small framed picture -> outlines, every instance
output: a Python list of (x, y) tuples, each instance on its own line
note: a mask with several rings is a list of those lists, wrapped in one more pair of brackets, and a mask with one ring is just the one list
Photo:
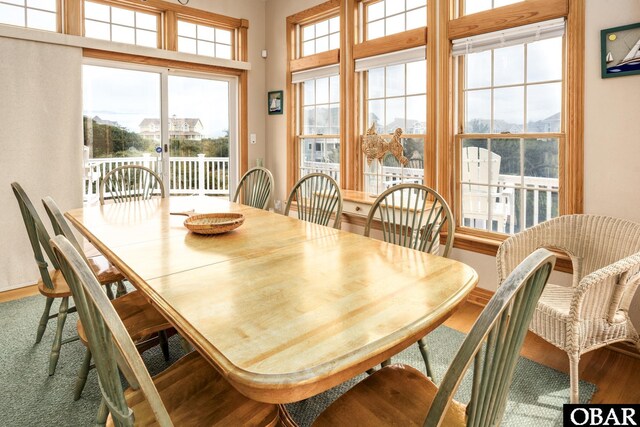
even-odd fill
[(601, 70), (602, 78), (625, 76), (629, 75), (640, 74), (640, 23), (601, 30)]
[(279, 114), (283, 114), (283, 91), (282, 90), (278, 91), (272, 91), (268, 92), (268, 114), (270, 115)]

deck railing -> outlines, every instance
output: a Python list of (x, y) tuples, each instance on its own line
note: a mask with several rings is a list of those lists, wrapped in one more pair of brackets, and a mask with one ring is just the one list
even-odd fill
[[(197, 157), (171, 157), (169, 167), (170, 185), (168, 193), (172, 195), (196, 194), (203, 195), (229, 195), (229, 158), (207, 157), (203, 154), (198, 154)], [(162, 173), (162, 164), (159, 157), (150, 155), (146, 155), (139, 157), (113, 158), (95, 158), (85, 160), (84, 173), (84, 200), (88, 201), (96, 197), (98, 193), (100, 182), (108, 172), (117, 167), (128, 165), (141, 165), (149, 168), (158, 173)]]

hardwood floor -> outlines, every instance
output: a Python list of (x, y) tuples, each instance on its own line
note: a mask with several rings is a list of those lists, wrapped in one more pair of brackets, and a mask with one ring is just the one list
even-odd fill
[[(580, 362), (580, 379), (596, 384), (597, 390), (590, 403), (640, 403), (640, 359), (604, 348), (583, 355)], [(524, 357), (568, 374), (569, 370), (569, 362), (566, 353), (530, 332), (527, 335), (523, 349), (521, 353)], [(479, 306), (468, 302), (446, 321), (445, 325), (465, 333), (469, 330), (483, 308)]]
[[(640, 403), (640, 359), (605, 348), (585, 354), (582, 358), (580, 364), (580, 378), (596, 384), (598, 390), (590, 403)], [(540, 363), (568, 374), (569, 364), (566, 353), (546, 342), (532, 333), (528, 333), (522, 352), (523, 356)], [(446, 321), (445, 325), (465, 333), (466, 334), (483, 308), (468, 302)], [(0, 292), (0, 303), (26, 297), (38, 293), (36, 285), (10, 291)]]

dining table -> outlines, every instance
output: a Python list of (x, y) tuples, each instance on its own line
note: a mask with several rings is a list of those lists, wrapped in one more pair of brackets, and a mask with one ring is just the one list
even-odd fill
[[(327, 390), (381, 363), (413, 344), (445, 321), (465, 300), (478, 281), (478, 273), (462, 262), (387, 243), (357, 234), (302, 221), (276, 213), (230, 202), (220, 197), (182, 196), (89, 206), (68, 211), (65, 216), (91, 244), (104, 254), (197, 351), (243, 394), (258, 401), (281, 404), (299, 401)], [(185, 216), (175, 215), (182, 212), (209, 213), (242, 213), (245, 222), (233, 231), (212, 235), (202, 235), (191, 232), (184, 226)]]

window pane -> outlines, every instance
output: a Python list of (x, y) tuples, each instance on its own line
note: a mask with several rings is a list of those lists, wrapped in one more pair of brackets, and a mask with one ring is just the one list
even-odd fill
[(406, 124), (407, 128), (404, 129), (404, 133), (415, 134), (425, 133), (426, 129), (426, 95), (422, 95), (418, 96), (406, 97), (407, 106), (406, 111)]
[(465, 56), (465, 62), (466, 88), (471, 89), (475, 88), (488, 87), (491, 85), (491, 51), (483, 51), (485, 52), (473, 53)]
[[(139, 28), (148, 30), (157, 31), (157, 18), (156, 16), (144, 13), (136, 12), (136, 27)], [(178, 25), (180, 28), (180, 21), (178, 21)]]
[[(558, 144), (558, 140), (553, 137), (548, 139), (526, 139), (524, 143), (525, 164), (525, 183), (528, 177), (532, 178), (537, 177), (550, 178), (557, 179), (559, 170)], [(534, 179), (528, 179), (529, 182), (537, 181)], [(550, 183), (557, 186), (557, 182)]]
[(326, 21), (317, 22), (319, 23), (315, 24), (316, 30), (316, 37), (318, 37), (328, 35), (329, 31), (329, 24), (328, 20), (324, 20)]
[(340, 31), (340, 18), (338, 17), (334, 17), (329, 20), (329, 29), (330, 33), (335, 33)]
[(494, 50), (494, 86), (516, 84), (524, 83), (524, 45), (518, 45)]
[(425, 6), (426, 4), (426, 0), (406, 0), (406, 6), (407, 10), (408, 10), (421, 6)]
[(303, 56), (311, 55), (315, 53), (315, 40), (310, 40), (312, 41), (304, 42), (303, 47)]
[(475, 91), (468, 91), (465, 95), (465, 117), (466, 121), (465, 128), (465, 133), (490, 133), (491, 105), (491, 90), (477, 90)]
[(133, 44), (135, 43), (135, 36), (134, 29), (129, 27), (125, 27), (117, 25), (112, 25), (112, 41)]
[(157, 34), (158, 33), (150, 31), (137, 29), (136, 32), (136, 44), (141, 46), (152, 47), (158, 47)]
[(406, 15), (406, 29), (408, 30), (427, 26), (426, 25), (426, 7), (418, 9), (408, 12)]
[(178, 51), (186, 53), (190, 53), (195, 54), (197, 53), (196, 46), (196, 40), (188, 38), (182, 37), (178, 37)]
[(7, 3), (15, 5), (24, 6), (25, 4), (25, 0), (3, 0), (5, 4), (6, 3)]
[(386, 8), (385, 12), (386, 16), (390, 16), (404, 11), (405, 9), (404, 0), (385, 0), (384, 2), (386, 6)]
[(405, 94), (405, 64), (400, 64), (398, 65), (390, 66), (386, 67), (386, 97), (396, 96), (400, 96)]
[(315, 80), (311, 80), (303, 82), (303, 105), (310, 105), (315, 104)]
[(199, 40), (197, 42), (197, 49), (198, 55), (211, 56), (215, 56), (215, 44), (210, 42)]
[(208, 41), (213, 42), (215, 41), (215, 29), (211, 27), (202, 25), (197, 25), (197, 38), (200, 40)]
[(215, 31), (216, 42), (218, 43), (227, 44), (231, 45), (231, 31), (216, 28)]
[(0, 23), (21, 26), (25, 26), (25, 19), (24, 8), (15, 6), (8, 5), (0, 3)]
[[(521, 144), (520, 139), (491, 139), (491, 150), (498, 158), (496, 173), (500, 175), (506, 175), (518, 177), (521, 175)], [(512, 179), (509, 184), (515, 184), (518, 179)]]
[(394, 16), (385, 19), (386, 25), (386, 35), (389, 35), (405, 31), (405, 18), (403, 14)]
[(376, 69), (371, 69), (367, 72), (368, 78), (368, 98), (380, 98), (384, 97), (384, 90), (385, 82), (384, 78), (385, 68), (374, 68)]
[(494, 89), (494, 106), (493, 129), (493, 133), (506, 132), (512, 132), (510, 133), (522, 132), (524, 128), (524, 91), (523, 87), (512, 87), (506, 88)]
[(536, 82), (550, 80), (558, 80), (562, 79), (562, 57), (563, 53), (562, 42), (562, 37), (555, 38), (531, 43), (527, 44), (527, 82)]
[(465, 0), (465, 15), (471, 14), (486, 10), (491, 9), (491, 0)]
[(516, 3), (523, 1), (524, 0), (494, 0), (494, 8)]
[(334, 76), (330, 77), (330, 102), (333, 103), (339, 103), (340, 101), (340, 80), (339, 76)]
[(331, 34), (329, 37), (329, 50), (337, 49), (340, 48), (340, 38), (339, 33), (334, 33), (336, 34)]
[(310, 135), (315, 134), (315, 107), (304, 107), (303, 111), (303, 115), (304, 133)]
[(135, 24), (134, 11), (114, 7), (112, 9), (111, 22), (117, 24), (133, 27)]
[(372, 22), (367, 24), (367, 39), (370, 40), (384, 36), (385, 34), (384, 20)]
[(328, 36), (322, 36), (324, 37), (317, 38), (316, 41), (316, 48), (315, 52), (317, 53), (324, 52), (329, 50), (329, 40)]
[(106, 22), (110, 22), (110, 17), (109, 6), (101, 4), (85, 1), (84, 8), (84, 15), (86, 19), (91, 19), (98, 20)]
[(110, 24), (95, 21), (85, 20), (85, 36), (88, 37), (107, 40), (110, 40)]
[(329, 78), (321, 78), (316, 80), (316, 104), (324, 104), (329, 102)]
[(386, 121), (385, 132), (390, 134), (394, 132), (396, 128), (406, 129), (405, 114), (405, 98), (393, 98), (386, 100)]
[(193, 24), (188, 22), (182, 21), (178, 21), (178, 35), (181, 36), (189, 37), (194, 38), (196, 37), (196, 24)]
[(527, 86), (527, 132), (560, 132), (561, 128), (561, 117), (562, 87), (561, 83), (551, 83)]
[(56, 1), (54, 0), (28, 0), (27, 2), (27, 6), (31, 8), (33, 8), (55, 12), (56, 10)]
[(373, 21), (378, 20), (384, 17), (384, 2), (379, 2), (367, 6), (367, 18), (369, 22)]
[(417, 62), (406, 63), (406, 71), (407, 83), (406, 94), (419, 94), (426, 93), (426, 61), (417, 61)]
[(368, 118), (367, 129), (375, 123), (376, 124), (378, 133), (384, 133), (385, 116), (384, 113), (384, 100), (372, 100), (368, 102), (368, 110), (369, 116)]
[(339, 114), (340, 109), (339, 104), (331, 104), (330, 109), (330, 124), (331, 128), (329, 133), (332, 134), (339, 134), (340, 132), (340, 118)]
[(316, 134), (329, 134), (329, 108), (326, 106), (318, 106), (316, 110)]
[(224, 59), (232, 59), (232, 55), (231, 48), (229, 45), (221, 44), (216, 43), (216, 57)]
[(40, 11), (39, 10), (27, 9), (27, 26), (30, 28), (52, 31), (57, 31), (57, 22), (55, 13)]

